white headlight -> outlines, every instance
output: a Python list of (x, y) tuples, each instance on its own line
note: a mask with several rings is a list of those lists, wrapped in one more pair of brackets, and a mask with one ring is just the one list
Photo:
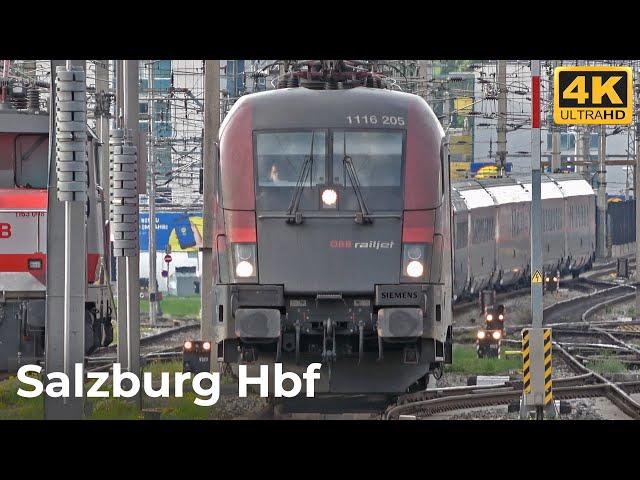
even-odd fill
[(492, 333), (492, 337), (496, 340), (499, 340), (501, 337), (501, 332), (499, 331), (495, 331)]
[(322, 192), (322, 200), (325, 205), (331, 206), (335, 205), (335, 204), (337, 200), (337, 194), (335, 190), (331, 189), (327, 189)]
[(479, 332), (478, 330), (477, 337), (479, 339), (484, 339), (486, 334), (485, 333), (484, 331), (480, 330)]
[(193, 345), (191, 341), (186, 341), (184, 344), (184, 349), (187, 350), (191, 350), (191, 349)]
[(501, 314), (499, 314), (498, 318), (499, 320), (503, 320), (504, 318), (505, 317)]
[(553, 281), (556, 282), (557, 282), (558, 278), (557, 280), (557, 277), (553, 277)]
[(254, 269), (253, 265), (249, 262), (245, 260), (239, 262), (236, 267), (236, 275), (239, 277), (243, 278), (250, 277), (253, 275)]
[(486, 318), (488, 320), (486, 321), (491, 321), (493, 320), (493, 316), (492, 314), (488, 314)]
[(414, 260), (408, 263), (406, 270), (407, 275), (414, 278), (417, 278), (422, 276), (424, 271), (424, 268), (421, 262)]
[(207, 341), (203, 343), (203, 350), (208, 351), (211, 349), (211, 343)]

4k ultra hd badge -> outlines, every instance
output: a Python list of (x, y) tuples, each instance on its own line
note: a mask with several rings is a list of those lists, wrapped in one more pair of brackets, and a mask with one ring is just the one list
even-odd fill
[(600, 124), (611, 125), (630, 124), (632, 120), (633, 99), (632, 90), (632, 71), (630, 67), (580, 66), (576, 67), (557, 67), (554, 72), (554, 123), (559, 124), (586, 125)]

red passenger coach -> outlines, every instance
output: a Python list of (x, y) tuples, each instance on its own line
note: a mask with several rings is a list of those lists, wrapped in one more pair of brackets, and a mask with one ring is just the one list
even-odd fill
[(233, 366), (284, 363), (285, 369), (303, 372), (309, 363), (320, 362), (323, 366), (316, 390), (343, 394), (374, 393), (395, 394), (424, 386), (430, 374), (440, 375), (443, 364), (451, 361), (451, 308), (452, 290), (449, 179), (447, 153), (442, 126), (426, 102), (419, 97), (385, 88), (385, 80), (374, 73), (351, 70), (345, 62), (328, 72), (316, 64), (287, 74), (290, 87), (240, 97), (220, 128), (215, 184), (213, 318), (202, 320), (213, 322), (217, 358)]

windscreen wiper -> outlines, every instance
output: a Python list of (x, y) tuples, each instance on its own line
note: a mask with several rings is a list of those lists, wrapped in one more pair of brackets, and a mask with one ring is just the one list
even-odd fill
[(361, 186), (351, 157), (347, 154), (346, 143), (346, 134), (345, 132), (343, 151), (344, 151), (343, 164), (357, 199), (360, 211), (356, 213), (355, 219), (356, 223), (363, 224), (372, 222), (372, 218), (370, 216), (361, 190)]
[(302, 223), (302, 214), (298, 211), (300, 202), (304, 188), (304, 182), (312, 169), (313, 161), (314, 135), (316, 131), (312, 132), (310, 155), (305, 159), (299, 176), (297, 180), (293, 195), (289, 207), (287, 214), (287, 223), (299, 224)]

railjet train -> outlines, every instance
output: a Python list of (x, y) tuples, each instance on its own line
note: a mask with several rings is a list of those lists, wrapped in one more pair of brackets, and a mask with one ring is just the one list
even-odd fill
[(230, 363), (265, 364), (283, 361), (285, 370), (300, 372), (310, 363), (320, 361), (325, 366), (315, 391), (338, 393), (400, 392), (425, 380), (430, 372), (451, 361), (452, 296), (449, 180), (443, 129), (427, 103), (418, 96), (378, 87), (383, 81), (374, 73), (350, 70), (328, 72), (313, 67), (290, 74), (288, 87), (240, 97), (221, 125), (216, 179), (213, 307), (218, 359)]
[[(49, 172), (49, 114), (38, 110), (37, 102), (27, 108), (23, 84), (9, 84), (7, 102), (0, 104), (0, 371), (16, 371), (21, 364), (34, 363), (43, 358), (45, 345), (45, 312), (48, 226), (47, 217), (48, 193), (47, 188), (51, 173), (55, 179), (56, 172)], [(86, 275), (87, 301), (85, 307), (85, 348), (87, 353), (110, 343), (112, 338), (111, 302), (103, 270), (109, 259), (108, 230), (104, 223), (102, 205), (105, 200), (96, 183), (96, 170), (99, 141), (89, 129), (87, 147), (88, 157), (89, 197), (87, 207), (87, 270)]]
[[(452, 184), (452, 200), (454, 219), (454, 294), (456, 298), (475, 297), (484, 289), (503, 289), (528, 282), (531, 276), (530, 265), (530, 223), (531, 179), (526, 176), (515, 176), (507, 178), (462, 181)], [(543, 174), (541, 186), (542, 206), (542, 253), (544, 273), (550, 284), (554, 276), (572, 273), (574, 277), (591, 267), (595, 254), (595, 194), (588, 182), (580, 174)]]
[[(254, 366), (283, 362), (285, 369), (301, 373), (307, 364), (320, 361), (324, 367), (315, 391), (342, 394), (382, 393), (395, 394), (424, 387), (430, 374), (440, 375), (443, 364), (452, 361), (452, 299), (471, 295), (488, 286), (507, 286), (528, 279), (530, 185), (522, 178), (461, 182), (450, 188), (448, 154), (443, 129), (430, 107), (418, 96), (382, 88), (384, 81), (377, 74), (348, 68), (346, 63), (334, 65), (329, 74), (319, 61), (304, 68), (285, 75), (274, 90), (240, 97), (220, 127), (215, 171), (213, 297), (214, 353), (221, 362)], [(580, 177), (549, 176), (543, 183), (545, 218), (545, 267), (578, 272), (589, 265), (594, 251), (594, 193)]]

